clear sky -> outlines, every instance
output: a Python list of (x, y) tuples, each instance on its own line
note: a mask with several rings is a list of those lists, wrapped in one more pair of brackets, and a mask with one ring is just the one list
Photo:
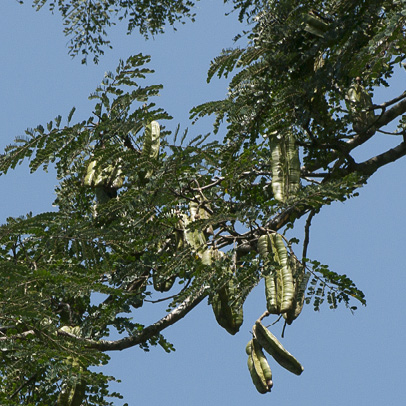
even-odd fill
[[(367, 307), (360, 307), (353, 315), (343, 307), (333, 311), (326, 305), (317, 313), (308, 305), (300, 317), (286, 330), (283, 345), (301, 361), (305, 369), (300, 377), (290, 374), (269, 359), (274, 377), (274, 387), (271, 394), (259, 395), (252, 384), (246, 364), (245, 346), (251, 336), (250, 331), (254, 322), (265, 309), (264, 286), (260, 284), (247, 300), (244, 310), (245, 321), (238, 334), (232, 337), (216, 323), (211, 309), (205, 301), (182, 321), (164, 331), (165, 337), (175, 345), (177, 351), (167, 355), (159, 346), (146, 353), (137, 348), (111, 354), (112, 360), (105, 372), (122, 380), (121, 384), (113, 387), (122, 393), (130, 406), (139, 404), (175, 406), (237, 405), (365, 406), (406, 404), (404, 367), (406, 362), (405, 267), (406, 219), (405, 215), (406, 183), (406, 158), (380, 170), (360, 192), (359, 198), (325, 207), (314, 220), (308, 256), (330, 265), (331, 270), (348, 275), (366, 295)], [(222, 49), (233, 45), (232, 39), (240, 30), (236, 14), (225, 18), (223, 1), (206, 0), (199, 3), (197, 23), (184, 25), (175, 34), (170, 27), (166, 34), (148, 42), (137, 35), (127, 36), (123, 26), (110, 29), (113, 50), (108, 50), (98, 65), (81, 65), (79, 57), (72, 60), (67, 54), (67, 40), (62, 34), (62, 24), (58, 15), (52, 15), (46, 10), (36, 13), (28, 3), (20, 7), (14, 0), (2, 0), (0, 6), (0, 75), (0, 149), (12, 142), (15, 136), (23, 135), (26, 128), (44, 124), (60, 113), (64, 119), (74, 105), (77, 109), (76, 120), (89, 117), (94, 103), (86, 99), (101, 81), (105, 71), (114, 70), (119, 60), (140, 52), (152, 55), (152, 66), (157, 72), (149, 79), (152, 84), (163, 83), (164, 89), (158, 103), (174, 116), (174, 120), (166, 125), (174, 129), (179, 122), (183, 129), (189, 126), (188, 112), (191, 107), (205, 101), (223, 97), (227, 91), (227, 82), (218, 80), (207, 86), (206, 73), (210, 62)], [(0, 219), (3, 223), (7, 217), (52, 210), (53, 189), (57, 182), (53, 171), (30, 174), (24, 163), (14, 171), (0, 178)], [(398, 95), (405, 90), (405, 71), (398, 73), (391, 89), (380, 89), (374, 101), (380, 101)], [(162, 316), (164, 309), (152, 305), (133, 315), (141, 323), (153, 322)], [(380, 139), (367, 146), (359, 158), (366, 157), (394, 144), (389, 135), (379, 135)], [(191, 134), (210, 131), (209, 120), (205, 120), (198, 128), (190, 127)], [(271, 329), (279, 337), (282, 327), (281, 322)], [(303, 229), (298, 228), (295, 232), (299, 238), (303, 239)]]

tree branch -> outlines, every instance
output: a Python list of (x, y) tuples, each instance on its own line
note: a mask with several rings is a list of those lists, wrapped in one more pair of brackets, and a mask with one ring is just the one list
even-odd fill
[[(373, 124), (371, 128), (366, 131), (359, 134), (350, 140), (345, 144), (349, 147), (349, 151), (353, 150), (356, 147), (364, 143), (374, 136), (377, 130), (393, 121), (393, 120), (406, 112), (406, 99), (404, 99), (388, 110), (383, 112)], [(405, 97), (405, 93), (398, 97), (401, 99)]]
[(197, 294), (196, 296), (190, 296), (183, 301), (180, 305), (169, 313), (164, 317), (155, 323), (145, 328), (138, 334), (133, 336), (129, 336), (118, 340), (101, 340), (97, 341), (76, 336), (61, 330), (58, 331), (58, 335), (66, 336), (81, 342), (87, 347), (101, 351), (120, 351), (145, 342), (158, 334), (163, 330), (183, 318), (208, 295), (208, 286), (203, 286)]
[[(380, 128), (388, 124), (396, 118), (406, 112), (406, 99), (404, 99), (390, 109), (383, 113), (378, 119), (374, 126), (377, 128)], [(406, 97), (406, 92), (405, 92), (398, 98), (402, 98)]]
[(394, 104), (403, 99), (406, 99), (406, 91), (399, 96), (393, 99), (378, 105), (374, 105), (370, 108), (373, 110), (377, 109), (381, 109), (384, 111), (385, 111), (387, 107)]
[[(341, 146), (345, 148), (347, 154), (357, 147), (363, 144), (373, 137), (379, 129), (391, 123), (392, 121), (406, 112), (406, 92), (403, 92), (401, 95), (383, 104), (376, 106), (383, 109), (382, 113), (370, 127), (364, 131), (357, 134)], [(319, 170), (321, 166), (313, 165), (315, 166), (310, 165), (307, 167), (303, 167), (301, 172), (310, 173)], [(343, 152), (342, 150), (336, 152), (331, 155), (330, 163), (338, 159)], [(399, 100), (399, 103), (398, 103), (388, 110), (385, 110), (387, 106), (391, 105)]]
[(403, 142), (397, 146), (381, 154), (371, 158), (363, 162), (356, 165), (356, 171), (368, 176), (370, 176), (375, 172), (381, 167), (389, 163), (393, 162), (402, 157), (406, 155), (406, 143)]
[(8, 399), (12, 399), (14, 397), (25, 387), (35, 380), (38, 374), (38, 372), (36, 372), (27, 380), (22, 383), (8, 398)]
[(305, 258), (307, 258), (307, 251), (310, 239), (310, 230), (311, 222), (313, 218), (317, 212), (318, 211), (314, 209), (312, 210), (311, 210), (305, 224), (305, 235), (303, 245), (302, 262), (305, 266)]

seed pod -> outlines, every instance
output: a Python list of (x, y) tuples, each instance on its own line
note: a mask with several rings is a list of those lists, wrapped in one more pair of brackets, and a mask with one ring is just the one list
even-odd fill
[(271, 184), (274, 197), (277, 201), (284, 202), (286, 199), (286, 185), (287, 177), (285, 161), (285, 155), (283, 139), (282, 135), (274, 135), (270, 138), (271, 160), (271, 164), (272, 180)]
[(268, 235), (261, 235), (258, 239), (257, 245), (258, 251), (261, 257), (265, 260), (269, 257), (270, 252), (271, 248), (270, 244), (269, 237)]
[[(303, 308), (304, 304), (305, 297), (305, 293), (310, 275), (310, 273), (305, 271), (302, 265), (294, 258), (292, 261), (295, 267), (296, 272), (294, 272), (294, 284), (295, 290), (294, 297), (291, 309), (289, 309), (286, 313), (282, 314), (286, 321), (286, 323), (290, 325), (300, 314)], [(292, 267), (293, 270), (293, 264)]]
[(68, 357), (66, 361), (79, 371), (74, 377), (69, 379), (69, 384), (67, 381), (63, 383), (61, 392), (59, 394), (57, 401), (56, 406), (81, 406), (83, 402), (85, 396), (86, 388), (86, 384), (81, 376), (83, 369), (75, 358)]
[(153, 272), (153, 277), (152, 275), (154, 289), (159, 292), (166, 292), (170, 290), (174, 284), (175, 280), (176, 280), (176, 276), (167, 277), (160, 275), (156, 272)]
[(86, 176), (83, 181), (84, 186), (95, 188), (98, 187), (102, 187), (114, 189), (116, 190), (122, 187), (124, 179), (121, 168), (119, 162), (115, 165), (110, 164), (103, 168), (98, 165), (97, 160), (93, 160), (88, 164)]
[(142, 153), (151, 158), (155, 159), (159, 156), (160, 142), (160, 126), (157, 121), (153, 121), (145, 127), (145, 132)]
[[(272, 271), (271, 274), (265, 276), (265, 293), (266, 297), (267, 309), (271, 314), (279, 314), (280, 310), (278, 304), (277, 293), (277, 289), (276, 272)], [(261, 256), (264, 260), (264, 267), (270, 265), (269, 260), (272, 255), (272, 246), (269, 235), (263, 235), (259, 237), (257, 245), (258, 251)]]
[(270, 238), (275, 259), (279, 266), (277, 270), (277, 283), (278, 303), (281, 313), (287, 312), (292, 306), (294, 294), (293, 278), (292, 271), (289, 265), (288, 254), (281, 235), (277, 233), (270, 234)]
[(286, 201), (287, 197), (296, 193), (300, 187), (300, 163), (298, 149), (294, 135), (290, 132), (285, 135), (274, 134), (270, 138), (271, 161), (272, 183), (271, 181), (274, 198), (282, 203)]
[(303, 16), (305, 25), (304, 30), (308, 32), (321, 38), (323, 38), (325, 33), (328, 29), (329, 28), (328, 24), (319, 17), (310, 11), (309, 13)]
[[(190, 217), (191, 221), (202, 220), (206, 220), (210, 218), (210, 214), (203, 208), (203, 204), (202, 200), (203, 200), (200, 196), (196, 196), (195, 199), (200, 202), (198, 204), (195, 200), (189, 202)], [(212, 225), (208, 225), (203, 231), (205, 233), (206, 237), (209, 235), (213, 235), (213, 229)], [(206, 205), (208, 204), (205, 200), (204, 204)]]
[(252, 340), (250, 340), (247, 344), (245, 350), (246, 350), (246, 354), (249, 355), (251, 355), (252, 349)]
[(192, 222), (190, 218), (186, 214), (182, 214), (182, 218), (181, 218), (184, 236), (184, 240), (188, 245), (194, 249), (200, 258), (205, 250), (206, 243), (206, 239), (203, 232), (197, 229), (191, 230), (190, 225)]
[(267, 309), (269, 313), (274, 314), (280, 314), (280, 310), (277, 292), (277, 285), (274, 274), (270, 274), (265, 276), (265, 292)]
[(248, 367), (251, 377), (252, 381), (256, 388), (259, 393), (264, 394), (268, 392), (268, 387), (265, 382), (261, 379), (256, 370), (251, 352), (249, 356), (248, 357), (247, 363)]
[(254, 364), (257, 370), (258, 363), (257, 360), (259, 361), (259, 366), (261, 371), (257, 373), (260, 377), (260, 378), (264, 380), (269, 392), (273, 385), (272, 376), (272, 372), (270, 368), (269, 364), (266, 358), (258, 341), (254, 338), (252, 341), (252, 351), (251, 355), (253, 358)]
[(92, 160), (88, 165), (87, 170), (87, 172), (83, 182), (84, 186), (90, 187), (94, 187), (96, 185), (95, 184), (99, 183), (101, 179), (97, 180), (98, 176), (95, 169), (97, 162), (96, 160)]
[[(160, 147), (160, 126), (157, 121), (153, 121), (145, 127), (144, 139), (142, 151), (143, 156), (154, 160), (158, 158)], [(151, 177), (153, 173), (153, 169), (149, 169), (146, 173), (141, 173), (140, 177), (144, 182)]]
[(286, 151), (288, 168), (288, 194), (291, 195), (295, 194), (300, 188), (300, 163), (298, 150), (295, 138), (293, 134), (289, 133), (287, 137), (286, 147)]
[(235, 280), (232, 278), (213, 296), (212, 303), (213, 312), (219, 325), (226, 329), (231, 335), (235, 335), (239, 330), (243, 322), (243, 306), (237, 301), (238, 291)]
[(375, 115), (374, 111), (369, 109), (373, 105), (371, 96), (359, 82), (361, 81), (359, 79), (355, 84), (350, 87), (347, 93), (346, 101), (347, 107), (351, 113), (353, 117), (353, 127), (354, 131), (358, 132), (363, 130), (369, 127), (374, 123), (375, 119)]
[(260, 345), (283, 367), (296, 375), (300, 375), (303, 371), (303, 367), (296, 358), (285, 349), (279, 341), (268, 329), (263, 326), (261, 322), (257, 321), (253, 328), (253, 332)]

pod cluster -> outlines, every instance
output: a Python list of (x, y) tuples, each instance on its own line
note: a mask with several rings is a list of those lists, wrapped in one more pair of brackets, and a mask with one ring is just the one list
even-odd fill
[(117, 196), (117, 190), (121, 188), (124, 182), (124, 178), (119, 162), (115, 165), (109, 164), (104, 167), (95, 159), (92, 159), (87, 166), (87, 171), (83, 181), (84, 186), (94, 189), (98, 203), (105, 203)]
[[(227, 272), (229, 279), (212, 297), (212, 307), (217, 323), (232, 335), (235, 335), (239, 330), (243, 322), (243, 307), (241, 302), (237, 298), (239, 295), (238, 284), (232, 271), (228, 268)], [(181, 224), (183, 231), (183, 237), (187, 244), (192, 247), (204, 265), (211, 266), (213, 261), (218, 260), (224, 256), (223, 252), (216, 249), (206, 249), (206, 237), (214, 232), (211, 225), (207, 226), (204, 230), (192, 230), (187, 226), (194, 221), (207, 219), (211, 216), (204, 208), (208, 204), (202, 197), (196, 196), (194, 200), (189, 205), (190, 217), (185, 214), (182, 215)]]
[(263, 260), (265, 269), (270, 270), (265, 276), (265, 290), (267, 309), (269, 313), (278, 315), (282, 314), (289, 325), (298, 317), (302, 310), (304, 304), (305, 292), (309, 276), (294, 256), (289, 255), (281, 235), (277, 233), (271, 233), (259, 237), (258, 242), (258, 251)]
[[(95, 192), (98, 203), (102, 204), (117, 196), (117, 190), (123, 186), (124, 178), (121, 168), (120, 162), (110, 163), (108, 165), (104, 165), (96, 159), (91, 159), (88, 164), (85, 176), (83, 182), (84, 186), (92, 188)], [(143, 147), (142, 150), (142, 156), (149, 159), (155, 159), (159, 156), (160, 142), (160, 124), (156, 121), (152, 121), (145, 127)], [(140, 173), (141, 178), (144, 183), (151, 176), (153, 171), (149, 169), (146, 173)]]
[(247, 364), (254, 385), (260, 394), (264, 394), (271, 391), (272, 386), (273, 388), (272, 372), (264, 351), (273, 357), (276, 362), (289, 371), (299, 376), (303, 371), (303, 367), (295, 357), (291, 353), (287, 351), (275, 336), (258, 320), (253, 327), (253, 337), (248, 343), (246, 347), (246, 352), (248, 356)]

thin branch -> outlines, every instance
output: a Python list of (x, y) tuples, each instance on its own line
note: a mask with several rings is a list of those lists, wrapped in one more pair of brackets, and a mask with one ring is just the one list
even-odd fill
[(305, 259), (307, 256), (307, 251), (309, 243), (310, 237), (310, 230), (311, 222), (318, 210), (313, 209), (309, 214), (309, 215), (306, 221), (305, 228), (305, 236), (303, 246), (302, 261), (304, 267), (305, 265)]
[(158, 303), (172, 299), (182, 294), (189, 286), (191, 282), (191, 279), (188, 279), (187, 283), (185, 285), (181, 290), (179, 293), (156, 300), (152, 300), (144, 299), (144, 301), (150, 303), (154, 303), (152, 304)]
[(393, 135), (395, 136), (404, 135), (405, 132), (404, 131), (400, 132), (393, 132), (381, 130), (377, 130), (377, 132), (388, 135)]
[(269, 311), (265, 311), (258, 319), (257, 321), (260, 322), (262, 321), (262, 319), (270, 315), (271, 313)]
[(310, 178), (324, 178), (330, 175), (326, 172), (324, 173), (317, 173), (306, 171), (303, 167), (301, 170), (301, 177), (302, 177), (307, 180), (308, 176)]
[(0, 334), (4, 334), (8, 331), (7, 330), (14, 328), (12, 329), (16, 329), (17, 326), (15, 325), (12, 325), (8, 326), (1, 326), (0, 329)]
[(403, 95), (399, 96), (403, 100), (388, 110), (383, 112), (378, 118), (373, 125), (372, 128), (367, 131), (361, 133), (356, 136), (352, 139), (347, 142), (347, 147), (348, 145), (350, 151), (356, 147), (361, 145), (367, 141), (375, 134), (377, 130), (393, 121), (393, 120), (406, 112), (406, 100)]
[(37, 378), (38, 372), (36, 372), (26, 381), (21, 384), (9, 397), (9, 399), (11, 399), (17, 395), (23, 388), (27, 386)]
[(198, 191), (198, 192), (203, 190), (208, 189), (217, 185), (222, 182), (225, 178), (226, 177), (219, 177), (215, 180), (213, 180), (213, 182), (204, 186), (196, 188), (189, 188), (193, 191)]
[(406, 91), (399, 96), (398, 96), (395, 98), (386, 102), (382, 103), (378, 105), (374, 105), (370, 108), (367, 110), (381, 109), (386, 110), (387, 107), (392, 105), (400, 101), (401, 100), (406, 98)]

